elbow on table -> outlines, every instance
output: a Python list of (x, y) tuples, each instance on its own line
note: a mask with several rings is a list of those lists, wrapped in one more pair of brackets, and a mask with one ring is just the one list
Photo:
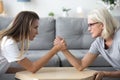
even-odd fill
[(85, 68), (81, 66), (80, 66), (76, 68), (78, 71), (83, 71)]
[(33, 73), (35, 73), (41, 68), (37, 68), (34, 66), (29, 69), (27, 70)]

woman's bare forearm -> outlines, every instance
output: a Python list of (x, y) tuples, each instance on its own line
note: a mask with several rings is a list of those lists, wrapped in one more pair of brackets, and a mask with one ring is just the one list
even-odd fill
[(120, 71), (103, 71), (104, 75), (104, 77), (109, 77), (120, 78)]
[(12, 73), (12, 74), (17, 72), (25, 70), (26, 69), (22, 68), (11, 67), (9, 68), (8, 69), (6, 73)]
[(80, 71), (81, 70), (83, 70), (83, 67), (81, 65), (81, 60), (79, 60), (72, 55), (71, 52), (67, 51), (69, 50), (64, 50), (61, 52), (63, 52), (65, 56), (68, 60), (72, 66), (73, 66)]
[(19, 63), (19, 64), (23, 66), (23, 67), (29, 71), (33, 72), (34, 73), (44, 66), (59, 50), (59, 47), (58, 46), (54, 46), (48, 53), (39, 59), (33, 62), (32, 63), (29, 59), (25, 58), (22, 60), (17, 62)]

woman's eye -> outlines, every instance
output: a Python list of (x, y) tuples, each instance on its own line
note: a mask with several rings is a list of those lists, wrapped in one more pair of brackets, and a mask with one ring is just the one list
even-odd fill
[(37, 29), (39, 27), (34, 27), (34, 29)]

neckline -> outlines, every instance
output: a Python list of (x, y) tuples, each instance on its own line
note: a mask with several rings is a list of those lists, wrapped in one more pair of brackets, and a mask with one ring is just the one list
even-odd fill
[(103, 47), (105, 50), (109, 50), (113, 48), (112, 47), (114, 42), (114, 36), (111, 44), (108, 48), (106, 48), (105, 39), (103, 39)]

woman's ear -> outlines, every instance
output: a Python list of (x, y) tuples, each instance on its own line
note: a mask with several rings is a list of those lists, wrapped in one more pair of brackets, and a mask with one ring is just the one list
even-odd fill
[(104, 24), (102, 22), (100, 26), (103, 28), (101, 29), (104, 29)]

